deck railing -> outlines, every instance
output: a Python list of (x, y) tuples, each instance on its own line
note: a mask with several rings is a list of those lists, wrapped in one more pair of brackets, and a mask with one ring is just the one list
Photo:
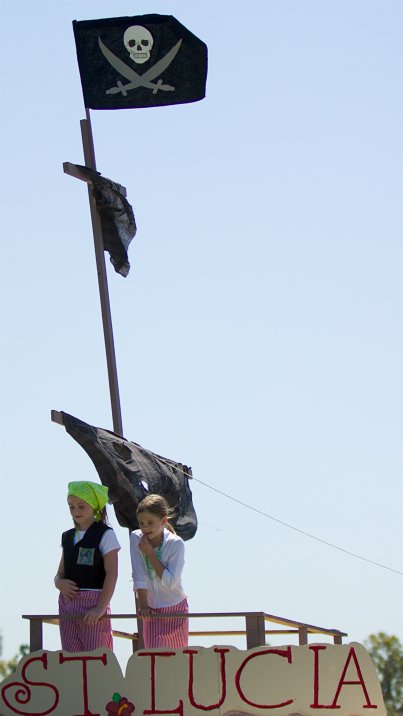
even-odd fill
[[(245, 630), (189, 631), (190, 636), (218, 636), (222, 637), (231, 636), (246, 636), (246, 649), (266, 645), (266, 635), (297, 635), (299, 645), (307, 644), (309, 635), (324, 635), (332, 637), (334, 644), (342, 644), (342, 639), (348, 634), (335, 629), (320, 627), (280, 617), (262, 612), (233, 612), (229, 613), (193, 613), (180, 615), (176, 614), (175, 618), (180, 617), (193, 619), (206, 618), (217, 618), (221, 620), (227, 618), (245, 618)], [(59, 624), (60, 619), (80, 619), (82, 616), (56, 615), (22, 615), (23, 619), (28, 619), (30, 623), (30, 652), (43, 649), (43, 624)], [(138, 632), (133, 633), (124, 632), (116, 630), (112, 631), (114, 636), (131, 640), (134, 652), (143, 647), (142, 636), (142, 616), (133, 614), (118, 614), (110, 615), (110, 619), (114, 620), (127, 619), (136, 619)], [(148, 617), (154, 619), (164, 619), (170, 616), (155, 614)], [(281, 629), (266, 628), (267, 623), (281, 625)]]

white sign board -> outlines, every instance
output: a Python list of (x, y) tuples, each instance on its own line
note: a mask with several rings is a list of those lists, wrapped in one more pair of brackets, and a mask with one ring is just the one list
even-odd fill
[(24, 657), (15, 672), (0, 684), (0, 716), (48, 716), (154, 716), (169, 714), (181, 716), (202, 716), (207, 712), (213, 716), (297, 716), (329, 716), (332, 712), (337, 716), (386, 716), (380, 685), (373, 663), (362, 644), (352, 643), (347, 645), (313, 644), (304, 646), (260, 647), (246, 651), (224, 646), (207, 648), (191, 647), (181, 650), (153, 649), (139, 651), (130, 658), (124, 676), (113, 653), (103, 649), (79, 654), (39, 651)]

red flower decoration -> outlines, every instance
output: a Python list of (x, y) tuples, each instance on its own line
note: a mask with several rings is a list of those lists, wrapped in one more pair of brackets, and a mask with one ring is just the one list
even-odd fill
[[(119, 695), (119, 700), (115, 699), (109, 702), (105, 707), (107, 711), (107, 716), (129, 716), (134, 712), (135, 708), (133, 704), (125, 697), (120, 697)], [(118, 696), (117, 694), (113, 696)]]

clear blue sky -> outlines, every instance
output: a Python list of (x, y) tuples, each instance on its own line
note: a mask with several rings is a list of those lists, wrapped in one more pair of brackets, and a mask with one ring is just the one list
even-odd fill
[[(2, 374), (1, 628), (5, 658), (12, 656), (29, 635), (22, 613), (56, 613), (58, 596), (52, 582), (60, 554), (60, 533), (71, 525), (65, 499), (69, 479), (98, 479), (91, 462), (64, 430), (50, 421), (50, 409), (64, 410), (92, 424), (112, 428), (88, 200), (85, 185), (63, 174), (62, 162), (83, 162), (79, 122), (84, 112), (71, 20), (152, 13), (171, 14), (207, 43), (209, 50), (208, 98), (198, 103), (167, 108), (91, 113), (98, 167), (103, 174), (125, 185), (137, 218), (138, 234), (130, 249), (131, 272), (126, 280), (115, 274), (107, 261), (125, 436), (158, 453), (192, 466), (195, 478), (298, 529), (398, 571), (390, 571), (345, 554), (253, 512), (195, 481), (191, 484), (200, 525), (196, 538), (187, 544), (185, 583), (192, 611), (261, 611), (349, 632), (349, 639), (360, 641), (380, 629), (403, 638), (402, 607), (403, 401), (402, 160), (402, 3), (398, 0), (251, 0), (247, 3), (226, 0), (131, 2), (127, 0), (44, 0), (29, 2), (2, 0), (1, 79), (2, 111)], [(114, 613), (133, 611), (127, 532), (117, 527), (122, 546), (119, 583), (113, 602)], [(46, 647), (60, 648), (56, 627), (46, 627)], [(123, 661), (130, 652), (128, 641), (117, 648)]]

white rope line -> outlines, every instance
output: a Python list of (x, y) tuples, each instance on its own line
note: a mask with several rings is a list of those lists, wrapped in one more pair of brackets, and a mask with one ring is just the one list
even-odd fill
[[(299, 533), (307, 537), (346, 554), (360, 560), (397, 574), (403, 575), (403, 571), (398, 570), (357, 554), (351, 551), (336, 545), (307, 532), (283, 521), (236, 498), (192, 476), (191, 479), (201, 484), (211, 490), (244, 507), (290, 529)], [(183, 474), (188, 478), (190, 477), (185, 471), (178, 467), (174, 468)], [(159, 460), (168, 466), (172, 468), (172, 465), (159, 456), (158, 457)], [(147, 449), (143, 448), (141, 449), (155, 457), (157, 456)]]
[(374, 565), (397, 574), (403, 575), (403, 572), (380, 563), (357, 554), (351, 551), (338, 546), (287, 523), (279, 519), (241, 501), (224, 492), (217, 489), (195, 478), (192, 478), (196, 481), (210, 489), (247, 508), (284, 526), (318, 542), (356, 558)]

